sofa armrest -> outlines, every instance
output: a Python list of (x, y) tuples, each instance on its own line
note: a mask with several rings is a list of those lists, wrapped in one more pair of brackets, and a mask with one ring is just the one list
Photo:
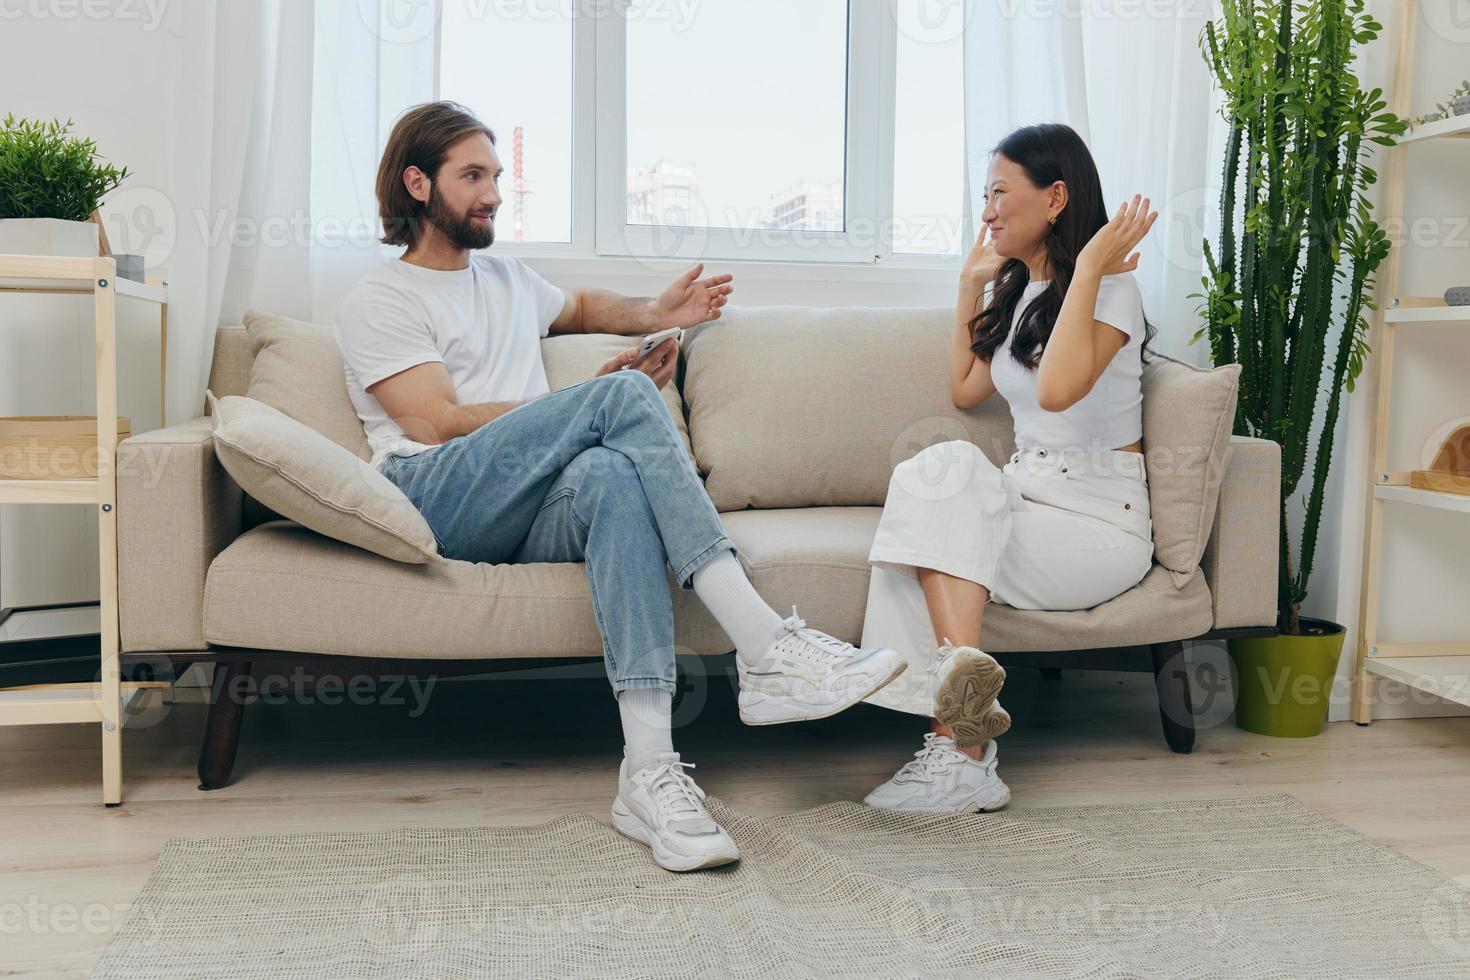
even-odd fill
[(1212, 596), (1215, 629), (1272, 626), (1276, 623), (1280, 513), (1281, 450), (1277, 442), (1234, 435), (1228, 452), (1215, 520), (1200, 564)]
[(205, 577), (210, 563), (241, 531), (243, 494), (215, 457), (211, 418), (202, 418), (133, 436), (118, 445), (118, 580), (121, 645), (122, 651), (206, 650), (201, 613)]

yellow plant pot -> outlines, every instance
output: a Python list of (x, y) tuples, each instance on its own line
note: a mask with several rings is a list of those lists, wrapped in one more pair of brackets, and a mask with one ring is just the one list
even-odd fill
[(1238, 727), (1255, 733), (1277, 737), (1298, 738), (1317, 736), (1323, 729), (1346, 631), (1339, 624), (1302, 618), (1302, 635), (1232, 639), (1226, 644), (1235, 667), (1236, 693), (1235, 719)]

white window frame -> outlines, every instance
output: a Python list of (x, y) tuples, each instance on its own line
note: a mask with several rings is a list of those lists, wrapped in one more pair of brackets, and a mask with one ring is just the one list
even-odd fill
[[(890, 237), (893, 220), (897, 45), (897, 25), (889, 0), (848, 0), (844, 230), (835, 232), (646, 226), (627, 224), (626, 6), (618, 0), (611, 0), (590, 17), (579, 6), (573, 20), (573, 149), (570, 243), (497, 242), (497, 248), (521, 258), (555, 260), (618, 260), (646, 268), (706, 261), (823, 266), (831, 273), (880, 265), (919, 274), (959, 269), (964, 256), (893, 252)], [(433, 85), (439, 98), (441, 17), (434, 38)], [(962, 216), (968, 242), (972, 220), (966, 207)]]

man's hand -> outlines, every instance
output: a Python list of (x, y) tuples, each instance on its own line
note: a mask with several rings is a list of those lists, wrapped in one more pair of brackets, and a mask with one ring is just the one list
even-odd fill
[(673, 283), (653, 304), (654, 330), (673, 327), (688, 328), (720, 317), (720, 308), (724, 306), (733, 290), (733, 276), (727, 274), (696, 281), (705, 267), (701, 262)]
[(629, 347), (603, 364), (594, 376), (602, 376), (622, 370), (631, 370), (642, 371), (651, 377), (660, 390), (673, 378), (677, 363), (678, 342), (676, 338), (670, 338), (659, 345), (640, 363), (633, 365), (639, 351), (639, 347)]

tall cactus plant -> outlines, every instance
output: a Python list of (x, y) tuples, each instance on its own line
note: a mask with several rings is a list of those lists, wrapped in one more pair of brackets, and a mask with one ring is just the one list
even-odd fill
[[(1364, 12), (1365, 0), (1221, 0), (1222, 17), (1202, 31), (1201, 50), (1223, 94), (1222, 112), (1229, 125), (1225, 155), (1218, 246), (1204, 242), (1207, 267), (1201, 309), (1205, 323), (1195, 338), (1208, 337), (1214, 363), (1242, 365), (1235, 433), (1279, 441), (1283, 451), (1277, 626), (1285, 633), (1300, 633), (1299, 612), (1313, 567), (1335, 429), (1344, 390), (1351, 393), (1368, 354), (1366, 309), (1372, 309), (1373, 276), (1390, 249), (1386, 233), (1373, 219), (1365, 191), (1378, 177), (1365, 163), (1373, 144), (1391, 145), (1406, 125), (1385, 108), (1381, 90), (1364, 91), (1352, 69), (1358, 48), (1377, 37), (1382, 26)], [(1312, 436), (1316, 435), (1299, 546), (1293, 550), (1286, 509), (1307, 476)]]

